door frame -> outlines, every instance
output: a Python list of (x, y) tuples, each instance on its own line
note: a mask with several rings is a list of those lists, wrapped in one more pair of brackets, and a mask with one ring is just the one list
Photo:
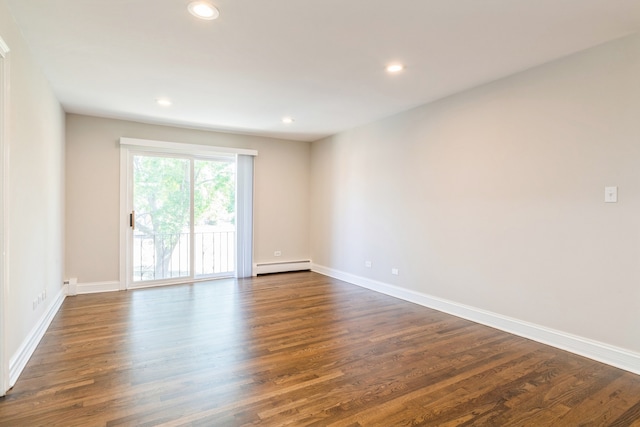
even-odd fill
[[(132, 233), (129, 221), (129, 215), (132, 210), (132, 201), (129, 196), (133, 190), (133, 183), (132, 156), (147, 153), (152, 154), (186, 156), (197, 158), (230, 157), (241, 155), (257, 156), (257, 151), (248, 149), (241, 149), (226, 147), (217, 147), (206, 145), (168, 142), (121, 137), (120, 142), (120, 280), (119, 289), (122, 290), (176, 284), (176, 280), (164, 281), (155, 281), (145, 284), (138, 283), (134, 284), (129, 274), (132, 270), (132, 249), (129, 244)], [(191, 277), (186, 279), (190, 282), (202, 280), (212, 280), (212, 278), (195, 279)], [(178, 279), (184, 283), (185, 279)]]
[(9, 248), (8, 209), (9, 155), (8, 142), (9, 134), (8, 130), (9, 122), (9, 55), (10, 49), (0, 36), (0, 168), (0, 260), (0, 396), (4, 396), (10, 387), (9, 368), (9, 362), (10, 358), (7, 349), (8, 340), (6, 333), (8, 301), (9, 294), (8, 285), (8, 264)]

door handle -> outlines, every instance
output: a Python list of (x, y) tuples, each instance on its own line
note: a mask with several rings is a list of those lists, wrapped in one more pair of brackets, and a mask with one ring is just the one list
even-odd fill
[(135, 229), (135, 211), (132, 211), (130, 214), (130, 226), (134, 231)]

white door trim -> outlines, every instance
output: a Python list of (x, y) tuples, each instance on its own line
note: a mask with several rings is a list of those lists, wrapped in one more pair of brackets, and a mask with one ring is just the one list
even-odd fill
[(258, 150), (236, 148), (234, 147), (221, 147), (197, 144), (192, 144), (171, 142), (121, 137), (120, 142), (120, 146), (132, 147), (138, 150), (148, 149), (157, 150), (166, 153), (172, 153), (208, 156), (212, 154), (225, 155), (243, 155), (258, 156)]
[(128, 244), (130, 229), (128, 216), (131, 211), (130, 201), (127, 195), (131, 193), (129, 186), (131, 181), (130, 176), (132, 172), (130, 166), (130, 150), (126, 147), (121, 146), (120, 151), (120, 290), (127, 290), (129, 280), (127, 277), (127, 272), (130, 271), (130, 264), (131, 260), (130, 253), (130, 249)]
[(0, 270), (0, 396), (4, 396), (10, 387), (9, 378), (9, 356), (7, 350), (7, 336), (6, 319), (9, 293), (8, 288), (8, 257), (9, 253), (8, 206), (8, 187), (9, 177), (8, 173), (9, 161), (8, 127), (9, 123), (9, 60), (8, 56), (10, 49), (0, 36), (0, 165), (1, 169), (0, 174)]

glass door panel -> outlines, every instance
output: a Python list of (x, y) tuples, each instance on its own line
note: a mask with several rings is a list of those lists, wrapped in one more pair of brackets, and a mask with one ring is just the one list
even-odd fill
[(196, 277), (217, 276), (228, 276), (235, 274), (235, 260), (236, 228), (235, 207), (236, 165), (235, 161), (225, 160), (195, 159), (194, 164), (194, 266)]
[(133, 238), (133, 282), (164, 280), (191, 276), (191, 200), (191, 163), (190, 159), (147, 155), (133, 155), (133, 208), (135, 216)]

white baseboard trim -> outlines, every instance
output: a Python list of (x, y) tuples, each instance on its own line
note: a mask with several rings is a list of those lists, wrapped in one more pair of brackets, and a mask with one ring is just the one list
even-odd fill
[(640, 354), (604, 343), (495, 313), (399, 287), (315, 264), (312, 264), (312, 271), (378, 292), (456, 316), (564, 350), (640, 375)]
[(105, 292), (109, 292), (120, 291), (120, 281), (109, 281), (107, 282), (81, 283), (77, 283), (75, 286), (75, 294), (69, 294), (72, 295), (89, 294)]
[(41, 340), (61, 306), (67, 294), (67, 287), (65, 284), (57, 294), (53, 302), (43, 314), (34, 327), (27, 336), (14, 355), (10, 358), (9, 365), (9, 386), (13, 387), (36, 349)]
[(288, 272), (299, 271), (311, 270), (312, 265), (310, 260), (302, 260), (300, 261), (277, 262), (273, 263), (258, 263), (254, 265), (253, 271), (254, 275), (267, 274)]

